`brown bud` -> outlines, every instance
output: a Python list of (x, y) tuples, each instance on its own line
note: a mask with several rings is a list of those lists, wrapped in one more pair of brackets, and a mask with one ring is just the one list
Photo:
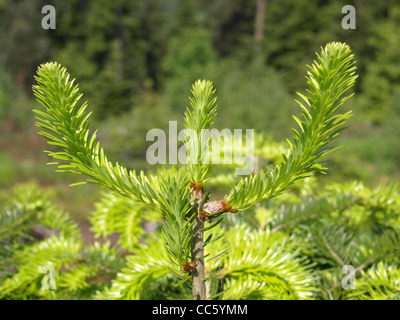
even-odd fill
[(199, 213), (199, 217), (203, 219), (204, 220), (209, 220), (208, 213), (204, 210), (203, 210)]
[(194, 262), (190, 262), (186, 261), (184, 266), (181, 268), (183, 272), (190, 274), (192, 274), (196, 266), (196, 263)]
[(226, 197), (223, 198), (225, 199), (218, 201), (209, 202), (204, 205), (204, 209), (210, 213), (224, 212), (228, 212), (235, 213), (239, 211), (235, 209), (232, 209), (232, 206), (228, 204)]
[(239, 211), (235, 209), (232, 209), (232, 206), (228, 204), (228, 202), (225, 196), (224, 199), (221, 201), (223, 209), (223, 212), (228, 212), (235, 213)]
[(190, 187), (194, 189), (194, 191), (196, 191), (197, 192), (202, 190), (203, 186), (203, 181), (199, 181), (195, 182), (190, 182)]

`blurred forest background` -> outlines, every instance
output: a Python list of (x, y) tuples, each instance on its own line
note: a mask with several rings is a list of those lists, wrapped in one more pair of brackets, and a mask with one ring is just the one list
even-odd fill
[[(329, 174), (319, 179), (319, 183), (352, 179), (361, 180), (368, 185), (386, 184), (400, 178), (400, 1), (335, 0), (303, 1), (273, 0), (96, 0), (45, 0), (0, 0), (0, 199), (4, 200), (6, 192), (18, 182), (35, 181), (44, 187), (51, 186), (64, 207), (83, 223), (98, 196), (98, 188), (88, 185), (72, 188), (67, 185), (80, 180), (77, 176), (54, 173), (54, 167), (44, 165), (51, 159), (42, 151), (48, 148), (44, 139), (38, 136), (32, 109), (38, 106), (32, 94), (33, 76), (39, 64), (48, 61), (58, 61), (77, 79), (93, 113), (92, 128), (99, 128), (99, 138), (111, 159), (134, 169), (151, 169), (145, 159), (146, 150), (152, 142), (146, 142), (146, 132), (153, 128), (168, 129), (168, 121), (177, 120), (181, 125), (192, 83), (199, 78), (213, 81), (217, 90), (219, 113), (215, 126), (219, 128), (252, 128), (270, 135), (276, 142), (292, 137), (291, 128), (297, 126), (291, 115), (300, 115), (300, 109), (294, 100), (297, 92), (305, 92), (307, 64), (311, 64), (316, 52), (329, 41), (347, 42), (356, 56), (359, 77), (355, 96), (344, 108), (355, 113), (347, 129), (335, 144), (345, 146), (329, 157)], [(57, 15), (56, 30), (42, 30), (42, 7), (47, 4), (54, 5)], [(342, 6), (355, 5), (357, 16), (355, 31), (342, 29)]]

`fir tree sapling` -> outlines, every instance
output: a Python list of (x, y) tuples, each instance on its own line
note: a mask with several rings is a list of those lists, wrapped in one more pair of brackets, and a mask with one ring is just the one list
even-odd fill
[[(165, 245), (171, 264), (170, 268), (184, 283), (191, 278), (193, 299), (207, 299), (206, 293), (204, 263), (204, 232), (214, 227), (220, 222), (221, 216), (245, 210), (262, 201), (268, 200), (282, 194), (297, 181), (309, 176), (315, 172), (323, 172), (327, 169), (322, 167), (320, 159), (333, 150), (328, 148), (328, 144), (344, 129), (343, 125), (352, 113), (337, 113), (338, 109), (352, 96), (351, 89), (356, 79), (354, 63), (350, 48), (344, 43), (328, 43), (309, 69), (307, 79), (307, 95), (298, 94), (304, 101), (298, 102), (302, 110), (300, 119), (294, 117), (300, 128), (294, 131), (293, 141), (288, 140), (289, 150), (283, 157), (283, 161), (272, 170), (266, 168), (241, 179), (223, 199), (210, 203), (206, 185), (213, 179), (210, 175), (210, 164), (202, 161), (208, 151), (205, 146), (209, 141), (202, 136), (202, 130), (211, 128), (216, 112), (216, 100), (212, 83), (208, 81), (196, 81), (192, 88), (192, 97), (184, 118), (185, 128), (197, 133), (196, 140), (187, 135), (185, 142), (188, 152), (188, 162), (185, 167), (160, 171), (157, 175), (147, 175), (143, 172), (137, 173), (109, 161), (96, 138), (96, 133), (89, 130), (87, 103), (83, 101), (79, 89), (65, 69), (56, 63), (47, 63), (40, 66), (37, 73), (34, 92), (39, 103), (43, 106), (45, 110), (35, 110), (41, 135), (47, 139), (49, 144), (59, 147), (61, 151), (48, 153), (56, 159), (59, 171), (67, 171), (81, 174), (87, 178), (84, 182), (95, 183), (114, 193), (140, 203), (153, 206), (163, 214), (162, 232)], [(215, 256), (215, 258), (222, 256), (226, 250)]]

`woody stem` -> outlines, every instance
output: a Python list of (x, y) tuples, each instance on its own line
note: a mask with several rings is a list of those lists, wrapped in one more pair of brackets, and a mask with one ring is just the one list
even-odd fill
[[(194, 300), (206, 300), (206, 289), (204, 279), (205, 279), (204, 266), (204, 258), (203, 260), (204, 252), (203, 246), (204, 236), (204, 220), (197, 214), (194, 221), (192, 229), (193, 231), (193, 236), (191, 244), (191, 258), (196, 264), (195, 268), (192, 274), (192, 291)], [(203, 194), (203, 191), (198, 191), (196, 195), (196, 201), (197, 211), (198, 211)]]

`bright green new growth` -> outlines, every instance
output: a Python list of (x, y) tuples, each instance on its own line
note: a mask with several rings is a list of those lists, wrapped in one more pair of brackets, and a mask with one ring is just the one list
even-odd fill
[(43, 274), (39, 271), (44, 267), (53, 266), (55, 271), (57, 296), (68, 300), (72, 297), (86, 299), (91, 295), (92, 291), (101, 289), (103, 285), (97, 285), (89, 280), (95, 276), (116, 275), (124, 263), (122, 256), (116, 249), (111, 247), (109, 242), (102, 244), (95, 242), (91, 247), (83, 247), (83, 241), (77, 224), (72, 221), (67, 213), (60, 210), (34, 184), (16, 188), (11, 196), (11, 205), (0, 212), (0, 299), (22, 299), (39, 298), (50, 299), (54, 297), (51, 290), (41, 290)]
[[(34, 110), (38, 115), (38, 125), (42, 130), (39, 134), (49, 140), (49, 144), (58, 146), (63, 151), (57, 152), (48, 152), (50, 156), (61, 161), (56, 163), (60, 171), (68, 171), (85, 175), (88, 182), (95, 183), (115, 193), (139, 203), (150, 204), (160, 210), (164, 218), (162, 231), (169, 258), (176, 267), (184, 267), (186, 262), (204, 258), (193, 253), (193, 224), (208, 199), (200, 192), (196, 204), (191, 193), (196, 191), (192, 184), (200, 183), (200, 189), (208, 180), (209, 165), (201, 162), (208, 154), (208, 139), (201, 130), (210, 128), (216, 112), (214, 89), (210, 81), (197, 81), (192, 88), (191, 108), (187, 109), (185, 116), (185, 126), (188, 133), (185, 143), (188, 150), (188, 165), (178, 170), (173, 169), (162, 171), (156, 176), (146, 176), (142, 171), (138, 174), (108, 160), (96, 139), (96, 132), (90, 133), (88, 120), (91, 115), (86, 113), (87, 103), (81, 101), (82, 95), (65, 69), (56, 63), (47, 63), (40, 66), (35, 78), (38, 84), (34, 86), (34, 92), (39, 102), (45, 107), (46, 111)], [(326, 145), (344, 129), (342, 126), (352, 113), (334, 114), (338, 109), (351, 95), (350, 90), (356, 79), (354, 61), (349, 46), (339, 43), (330, 43), (322, 51), (308, 73), (308, 96), (300, 95), (307, 105), (300, 104), (302, 111), (301, 121), (295, 117), (301, 131), (293, 130), (295, 134), (288, 154), (283, 156), (284, 161), (273, 170), (260, 171), (245, 178), (230, 192), (226, 199), (231, 211), (244, 210), (261, 201), (269, 199), (281, 194), (291, 185), (315, 172), (323, 172), (324, 168), (318, 162), (321, 157), (332, 151)], [(197, 134), (196, 139), (189, 135), (191, 131)], [(210, 213), (223, 213), (219, 211)]]
[(302, 110), (301, 120), (295, 117), (294, 118), (300, 127), (300, 132), (294, 129), (295, 136), (292, 143), (288, 140), (290, 150), (287, 156), (283, 155), (285, 161), (273, 170), (261, 171), (256, 174), (241, 180), (228, 196), (228, 201), (234, 208), (245, 209), (259, 202), (276, 196), (282, 193), (297, 180), (308, 176), (313, 172), (323, 172), (326, 168), (321, 167), (318, 161), (321, 157), (333, 151), (328, 149), (327, 144), (346, 128), (341, 127), (351, 115), (351, 111), (344, 114), (334, 114), (339, 107), (352, 96), (350, 90), (356, 80), (354, 61), (349, 47), (340, 43), (330, 43), (322, 50), (321, 55), (317, 55), (318, 59), (310, 68), (307, 79), (308, 88), (308, 96), (298, 95), (305, 101), (306, 105), (298, 102)]
[[(205, 181), (207, 176), (210, 165), (204, 161), (206, 156), (208, 155), (208, 144), (212, 137), (207, 136), (204, 130), (210, 128), (216, 115), (216, 105), (215, 107), (216, 98), (213, 98), (214, 90), (211, 82), (207, 81), (197, 81), (193, 86), (192, 92), (193, 98), (190, 98), (191, 109), (187, 109), (184, 120), (185, 122), (185, 127), (188, 132), (186, 138), (185, 145), (188, 151), (187, 154), (187, 170), (190, 181)], [(191, 130), (196, 135), (190, 136)]]
[[(211, 231), (216, 236), (225, 235), (220, 240), (206, 246), (205, 251), (212, 256), (226, 250), (230, 252), (222, 258), (206, 261), (207, 275), (217, 272), (218, 277), (208, 280), (209, 293), (208, 298), (229, 299), (400, 299), (398, 290), (400, 237), (398, 232), (400, 223), (400, 188), (395, 185), (370, 189), (362, 184), (353, 182), (342, 184), (330, 184), (324, 189), (318, 188), (296, 196), (289, 193), (271, 200), (268, 204), (236, 215), (230, 215), (218, 226)], [(175, 286), (174, 275), (168, 268), (170, 261), (159, 231), (143, 234), (146, 244), (139, 244), (129, 247), (129, 254), (123, 256), (118, 249), (119, 245), (125, 246), (126, 236), (121, 237), (115, 246), (103, 245), (97, 242), (91, 246), (83, 246), (78, 227), (67, 214), (51, 203), (37, 187), (29, 185), (24, 187), (19, 187), (8, 197), (12, 200), (0, 213), (0, 299), (176, 299), (189, 298), (185, 288)], [(90, 215), (94, 230), (107, 233), (118, 231), (122, 234), (127, 233), (122, 227), (128, 218), (124, 215), (140, 216), (153, 222), (160, 217), (157, 212), (135, 205), (124, 197), (109, 194), (96, 204), (96, 210)], [(342, 288), (342, 264), (354, 266), (357, 270), (356, 289), (346, 290)], [(56, 268), (56, 289), (41, 290), (44, 275), (38, 269), (50, 264)], [(40, 226), (54, 233), (42, 239), (32, 235), (31, 230)], [(211, 234), (206, 231), (205, 239)], [(106, 215), (107, 210), (113, 211)]]
[(50, 141), (48, 143), (61, 147), (62, 152), (49, 152), (50, 157), (67, 162), (55, 162), (61, 172), (68, 171), (82, 174), (88, 177), (88, 182), (96, 183), (111, 191), (136, 201), (155, 205), (163, 214), (169, 223), (165, 224), (166, 244), (174, 263), (181, 266), (187, 261), (190, 254), (190, 230), (191, 226), (186, 216), (190, 209), (190, 201), (189, 182), (183, 183), (187, 177), (181, 172), (173, 169), (166, 171), (159, 177), (152, 176), (148, 179), (142, 171), (139, 176), (133, 171), (129, 171), (118, 163), (114, 165), (108, 161), (101, 146), (96, 140), (96, 132), (90, 134), (88, 119), (90, 114), (84, 114), (88, 104), (79, 102), (82, 96), (79, 92), (78, 85), (74, 85), (74, 80), (70, 81), (69, 76), (66, 69), (55, 63), (49, 63), (40, 67), (36, 78), (38, 85), (34, 86), (34, 92), (39, 102), (46, 107), (46, 112), (34, 110), (39, 116), (37, 125), (44, 130), (39, 133)]

